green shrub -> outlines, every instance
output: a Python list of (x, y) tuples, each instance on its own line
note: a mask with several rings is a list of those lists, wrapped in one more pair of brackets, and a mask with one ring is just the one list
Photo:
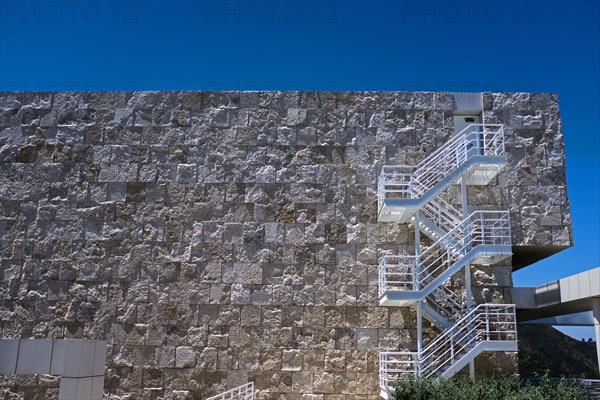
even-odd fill
[(458, 378), (449, 380), (419, 379), (403, 381), (398, 382), (394, 395), (396, 400), (586, 400), (585, 390), (580, 385), (563, 379), (556, 381), (545, 376), (540, 379), (538, 386), (527, 383), (523, 384), (515, 378), (486, 378), (474, 380), (467, 378)]

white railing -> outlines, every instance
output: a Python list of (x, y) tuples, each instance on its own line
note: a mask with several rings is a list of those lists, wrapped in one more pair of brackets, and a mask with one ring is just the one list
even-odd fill
[[(422, 189), (428, 190), (450, 172), (455, 170), (463, 164), (470, 158), (477, 155), (484, 156), (499, 156), (504, 154), (504, 133), (502, 125), (478, 124), (471, 124), (456, 135), (449, 141), (430, 155), (424, 160), (416, 166), (414, 177), (424, 188)], [(413, 193), (419, 195), (424, 193)]]
[(384, 256), (379, 264), (379, 297), (383, 296), (388, 290), (414, 291), (419, 289), (413, 283), (417, 281), (416, 272), (414, 265), (416, 260), (416, 256), (404, 255), (398, 256)]
[(254, 392), (254, 385), (252, 381), (246, 384), (208, 398), (207, 400), (254, 400), (255, 393)]
[[(453, 266), (458, 260), (463, 258), (472, 249), (479, 245), (511, 245), (510, 221), (508, 211), (475, 211), (432, 245), (424, 249), (419, 257), (406, 255), (398, 256), (384, 256), (379, 265), (379, 291), (380, 297), (388, 291), (417, 291), (423, 288), (439, 275)], [(454, 238), (459, 235), (465, 239), (456, 242)]]
[(419, 184), (412, 179), (412, 177), (417, 167), (404, 165), (397, 165), (393, 166), (383, 166), (378, 181), (378, 198), (379, 208), (383, 207), (383, 201), (389, 198), (408, 199), (413, 198), (412, 194), (416, 191), (413, 185)]
[[(422, 288), (439, 275), (452, 267), (455, 263), (478, 245), (511, 245), (511, 240), (509, 211), (475, 211), (454, 228), (432, 245), (422, 251), (417, 265), (418, 273), (414, 275), (419, 279), (415, 283), (418, 287)], [(462, 236), (463, 240), (457, 242), (452, 239)]]
[(453, 325), (424, 347), (421, 352), (380, 352), (380, 386), (390, 390), (398, 380), (419, 377), (428, 377), (439, 376), (448, 368), (466, 356), (475, 345), (482, 342), (513, 342), (517, 340), (515, 305), (482, 304), (472, 310)]
[(471, 218), (470, 241), (473, 246), (480, 244), (493, 245), (511, 245), (510, 219), (508, 211), (478, 211), (471, 214)]
[(424, 303), (448, 322), (451, 323), (461, 318), (465, 313), (466, 305), (463, 297), (458, 294), (453, 290), (445, 286), (441, 285), (425, 298)]
[(587, 395), (590, 400), (595, 399), (597, 400), (600, 399), (600, 380), (594, 379), (580, 379), (578, 381), (586, 391)]
[[(396, 290), (410, 291), (415, 290), (413, 283), (415, 278), (413, 275), (414, 271), (413, 267), (414, 257), (408, 256), (388, 256), (386, 265), (380, 264), (380, 268), (385, 268), (387, 273), (382, 273), (380, 270), (379, 279), (385, 278), (385, 281), (380, 281), (379, 288), (379, 294), (381, 298), (386, 292), (386, 288), (392, 287)], [(444, 286), (440, 286), (424, 299), (426, 305), (442, 317), (449, 323), (451, 323), (459, 318), (464, 314), (465, 304), (464, 299), (452, 290)]]
[(396, 166), (384, 166), (378, 180), (378, 194), (379, 208), (383, 207), (383, 201), (388, 198), (407, 199), (418, 198), (430, 190), (440, 181), (459, 168), (474, 156), (502, 156), (505, 152), (504, 132), (503, 125), (489, 124), (473, 124), (468, 126), (456, 135), (452, 139), (415, 166), (400, 165)]
[[(453, 228), (460, 224), (462, 221), (462, 213), (449, 203), (439, 196), (436, 196), (429, 201), (420, 208), (421, 215), (428, 219), (442, 230), (442, 231), (447, 232), (453, 231)], [(462, 234), (457, 234), (455, 238), (456, 240), (460, 240), (462, 238)]]

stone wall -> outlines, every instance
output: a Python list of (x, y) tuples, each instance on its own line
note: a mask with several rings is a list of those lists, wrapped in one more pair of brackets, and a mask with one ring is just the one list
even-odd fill
[[(414, 250), (413, 232), (408, 225), (376, 222), (376, 177), (383, 164), (415, 164), (428, 150), (444, 144), (453, 133), (454, 98), (451, 93), (401, 92), (137, 92), (127, 93), (0, 93), (0, 330), (3, 338), (84, 338), (109, 340), (109, 350), (105, 389), (111, 399), (199, 399), (252, 380), (262, 398), (333, 400), (378, 398), (378, 350), (416, 348), (416, 316), (408, 308), (378, 307), (377, 264), (379, 256)], [(562, 133), (555, 94), (483, 94), (483, 112), (486, 123), (505, 123), (509, 164), (490, 187), (469, 187), (469, 201), (473, 208), (511, 208), (515, 253), (530, 261), (546, 249), (554, 251), (572, 244), (565, 178)], [(473, 269), (475, 301), (509, 301), (511, 263)], [(58, 385), (53, 377), (5, 377), (0, 378), (0, 394), (7, 398), (43, 398), (54, 396)], [(495, 355), (479, 362), (481, 373), (498, 366), (491, 361), (507, 356)], [(503, 371), (514, 372), (515, 357), (508, 357)], [(459, 189), (451, 187), (447, 197), (459, 201)]]

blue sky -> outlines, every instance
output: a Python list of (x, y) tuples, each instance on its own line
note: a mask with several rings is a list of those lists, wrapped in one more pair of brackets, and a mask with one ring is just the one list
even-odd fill
[(421, 90), (456, 91), (535, 91), (558, 92), (566, 146), (568, 191), (573, 219), (575, 246), (514, 274), (515, 285), (535, 285), (600, 265), (600, 83), (600, 9), (598, 1), (484, 1), (480, 2), (394, 1), (116, 1), (4, 1), (0, 3), (0, 90), (125, 90), (176, 89), (239, 90)]

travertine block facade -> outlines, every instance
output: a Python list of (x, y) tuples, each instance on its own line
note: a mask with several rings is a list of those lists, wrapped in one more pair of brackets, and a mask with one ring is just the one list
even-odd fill
[[(398, 92), (139, 92), (131, 93), (0, 93), (0, 331), (3, 338), (87, 338), (109, 341), (105, 390), (109, 399), (199, 399), (253, 380), (261, 399), (362, 400), (378, 398), (378, 352), (382, 349), (416, 349), (416, 318), (410, 309), (377, 306), (378, 257), (414, 250), (414, 233), (408, 225), (377, 222), (377, 175), (384, 164), (414, 164), (452, 137), (456, 98), (450, 93)], [(556, 94), (483, 93), (483, 121), (506, 125), (508, 165), (489, 187), (469, 187), (469, 204), (475, 209), (510, 209), (516, 267), (572, 244), (561, 127)], [(510, 302), (511, 264), (473, 268), (474, 301)], [(3, 398), (50, 398), (58, 392), (58, 379), (46, 376), (0, 377), (0, 393)], [(514, 373), (514, 357), (493, 354), (477, 363), (480, 373), (497, 368)], [(454, 187), (447, 193), (450, 200), (460, 204), (460, 191)]]

